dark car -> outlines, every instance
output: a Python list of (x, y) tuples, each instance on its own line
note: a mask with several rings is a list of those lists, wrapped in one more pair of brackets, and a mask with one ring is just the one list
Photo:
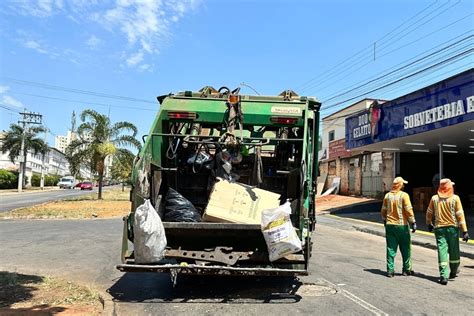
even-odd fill
[(91, 190), (93, 189), (93, 185), (92, 182), (82, 182), (80, 187), (82, 191), (83, 190)]

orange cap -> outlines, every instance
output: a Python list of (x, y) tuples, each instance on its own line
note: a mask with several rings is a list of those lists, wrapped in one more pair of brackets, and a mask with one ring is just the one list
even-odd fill
[(438, 196), (440, 196), (442, 198), (447, 198), (452, 197), (454, 193), (454, 189), (453, 186), (455, 183), (451, 181), (451, 180), (447, 178), (444, 178), (440, 180), (440, 182), (438, 190)]

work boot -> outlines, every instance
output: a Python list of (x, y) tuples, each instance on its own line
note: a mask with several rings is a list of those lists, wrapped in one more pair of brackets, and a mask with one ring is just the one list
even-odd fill
[(457, 277), (457, 273), (453, 272), (455, 273), (451, 272), (449, 276), (449, 279), (453, 279)]
[(448, 279), (443, 277), (441, 277), (439, 281), (439, 283), (443, 285), (447, 285), (448, 283)]
[(411, 276), (415, 274), (413, 270), (409, 270), (411, 271), (403, 271), (402, 275), (405, 276)]
[(391, 271), (387, 272), (387, 277), (392, 278), (394, 277), (394, 272), (392, 271), (393, 272), (389, 272)]

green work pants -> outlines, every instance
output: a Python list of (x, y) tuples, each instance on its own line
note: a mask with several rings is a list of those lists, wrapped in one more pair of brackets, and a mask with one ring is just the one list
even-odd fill
[(404, 272), (409, 272), (412, 270), (411, 257), (411, 237), (409, 227), (408, 225), (392, 225), (388, 224), (385, 226), (386, 232), (386, 246), (387, 272), (394, 272), (394, 259), (396, 255), (398, 247), (400, 247), (401, 255), (402, 255), (403, 269)]
[[(435, 235), (437, 244), (438, 256), (439, 269), (441, 277), (448, 278), (449, 276), (449, 272), (456, 273), (458, 269), (460, 264), (459, 231), (458, 227), (452, 226), (447, 227), (441, 227), (434, 230)], [(449, 264), (449, 270), (447, 269)]]

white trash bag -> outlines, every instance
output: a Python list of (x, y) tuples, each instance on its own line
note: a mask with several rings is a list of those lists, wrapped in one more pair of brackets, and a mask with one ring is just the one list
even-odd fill
[(148, 199), (144, 203), (137, 208), (135, 212), (133, 225), (134, 233), (134, 255), (136, 263), (153, 263), (157, 262), (163, 258), (164, 252), (167, 242), (164, 227), (160, 218), (156, 211)]
[(287, 255), (298, 252), (302, 249), (302, 245), (291, 222), (290, 216), (291, 212), (290, 202), (286, 202), (286, 203), (276, 208), (263, 210), (262, 213), (261, 229), (267, 245), (269, 256), (269, 260), (273, 262)]

